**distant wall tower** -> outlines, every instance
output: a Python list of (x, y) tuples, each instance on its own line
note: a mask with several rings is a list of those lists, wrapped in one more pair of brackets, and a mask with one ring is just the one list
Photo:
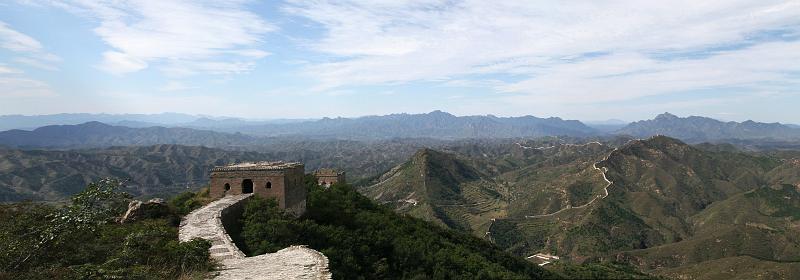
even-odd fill
[(273, 198), (277, 200), (279, 207), (295, 214), (299, 215), (305, 212), (307, 189), (303, 183), (304, 171), (304, 164), (292, 162), (248, 162), (214, 167), (211, 172), (210, 195), (214, 198), (220, 198), (229, 194), (238, 194), (253, 193), (258, 196), (266, 198)]
[(340, 172), (336, 170), (327, 168), (323, 168), (314, 172), (314, 175), (317, 179), (319, 185), (328, 187), (332, 184), (337, 183), (346, 183), (345, 172)]

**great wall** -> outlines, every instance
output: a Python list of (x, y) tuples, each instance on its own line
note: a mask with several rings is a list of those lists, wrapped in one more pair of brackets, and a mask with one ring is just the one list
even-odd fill
[(236, 227), (243, 210), (244, 202), (254, 194), (228, 195), (188, 214), (181, 222), (179, 230), (179, 241), (184, 242), (197, 238), (201, 238), (211, 242), (212, 246), (209, 250), (212, 257), (220, 263), (218, 274), (211, 276), (215, 279), (312, 279), (316, 280), (331, 279), (331, 274), (328, 269), (328, 259), (321, 252), (301, 246), (291, 246), (274, 253), (248, 257), (236, 246), (226, 229)]

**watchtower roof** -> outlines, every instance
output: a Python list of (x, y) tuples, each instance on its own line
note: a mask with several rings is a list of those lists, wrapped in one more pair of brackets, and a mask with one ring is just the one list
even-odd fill
[(273, 162), (265, 161), (259, 162), (245, 162), (232, 164), (224, 166), (217, 166), (212, 169), (212, 172), (225, 171), (242, 171), (246, 170), (250, 171), (269, 170), (273, 171), (293, 169), (304, 166), (303, 164), (298, 162), (289, 162), (277, 161)]

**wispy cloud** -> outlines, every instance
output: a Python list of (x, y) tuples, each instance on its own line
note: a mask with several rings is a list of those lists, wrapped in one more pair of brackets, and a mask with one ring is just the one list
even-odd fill
[[(10, 51), (15, 62), (47, 70), (57, 70), (57, 67), (52, 64), (61, 60), (58, 57), (45, 51), (41, 43), (37, 40), (10, 27), (7, 23), (0, 21), (0, 48)], [(14, 66), (9, 66), (0, 62), (0, 98), (23, 98), (34, 97), (53, 96), (54, 92), (47, 83), (27, 76), (24, 71)]]
[[(420, 0), (392, 1), (297, 1), (288, 3), (286, 13), (309, 19), (327, 31), (310, 45), (313, 50), (329, 54), (337, 58), (327, 62), (308, 65), (305, 72), (319, 81), (318, 90), (361, 85), (402, 83), (420, 81), (436, 81), (451, 85), (482, 84), (498, 92), (514, 93), (512, 101), (543, 101), (564, 103), (626, 100), (673, 92), (732, 87), (760, 87), (768, 84), (781, 90), (797, 90), (797, 81), (788, 74), (800, 70), (800, 44), (795, 40), (800, 33), (800, 1), (677, 1), (655, 2), (627, 1), (549, 1), (536, 3), (521, 1), (452, 1)], [(484, 82), (469, 77), (476, 74), (513, 77), (504, 82), (496, 76)]]
[(11, 98), (47, 97), (55, 95), (52, 89), (47, 83), (26, 77), (23, 71), (0, 63), (0, 98), (4, 99)]
[(103, 61), (100, 68), (112, 73), (121, 74), (139, 71), (151, 67), (156, 67), (171, 76), (183, 76), (201, 73), (218, 74), (234, 74), (252, 70), (255, 61), (270, 54), (258, 48), (264, 35), (277, 29), (256, 14), (246, 9), (249, 1), (233, 0), (211, 1), (107, 1), (72, 0), (55, 3), (73, 12), (96, 20), (100, 25), (93, 30), (112, 49), (103, 53)]
[(46, 70), (58, 70), (55, 64), (61, 60), (59, 57), (51, 53), (47, 52), (39, 41), (10, 27), (7, 23), (0, 21), (0, 48), (8, 50), (14, 53), (16, 57), (14, 60), (19, 63)]

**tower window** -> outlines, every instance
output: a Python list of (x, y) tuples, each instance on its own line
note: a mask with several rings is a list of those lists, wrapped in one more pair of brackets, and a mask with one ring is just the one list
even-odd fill
[(272, 187), (272, 183), (271, 182), (267, 182), (266, 184), (266, 188), (269, 189)]
[(225, 192), (229, 191), (231, 187), (230, 188), (230, 184), (226, 183), (224, 185), (224, 190)]

